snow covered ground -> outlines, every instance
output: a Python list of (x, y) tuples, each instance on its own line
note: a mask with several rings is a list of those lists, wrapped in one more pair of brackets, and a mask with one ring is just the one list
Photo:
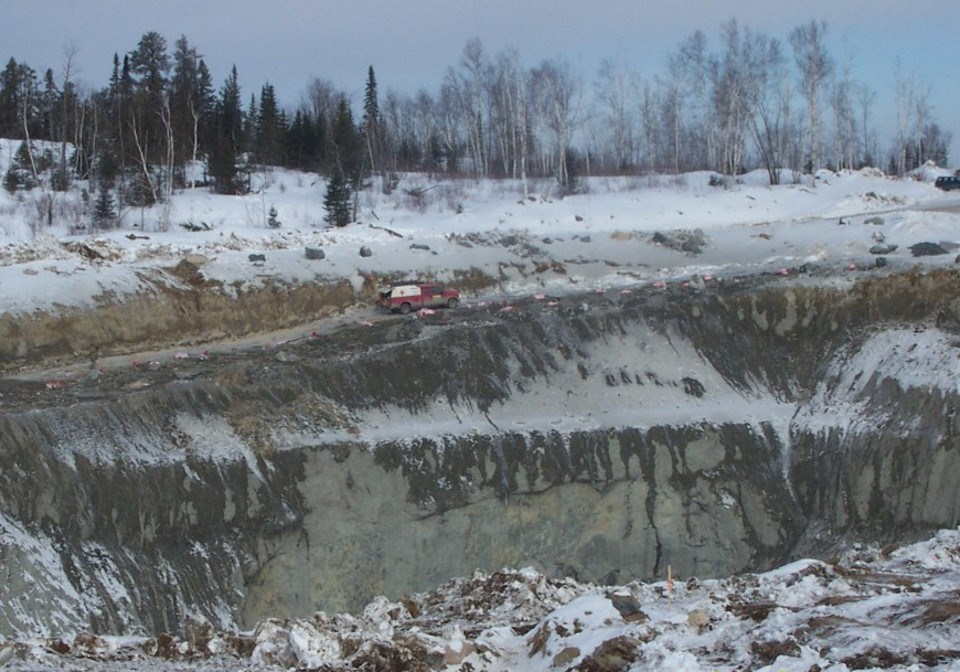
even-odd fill
[[(204, 276), (229, 288), (281, 281), (350, 280), (358, 289), (367, 277), (422, 275), (448, 281), (452, 269), (477, 269), (503, 279), (500, 290), (507, 293), (619, 286), (700, 274), (785, 269), (803, 264), (874, 265), (869, 249), (881, 241), (898, 249), (886, 255), (891, 264), (918, 262), (907, 247), (922, 242), (947, 242), (949, 252), (960, 240), (960, 198), (933, 188), (934, 177), (950, 172), (930, 166), (909, 179), (888, 179), (874, 169), (793, 179), (785, 173), (783, 186), (770, 187), (763, 171), (726, 180), (726, 186), (710, 186), (713, 173), (581, 179), (582, 193), (561, 198), (550, 180), (530, 181), (526, 197), (519, 181), (436, 180), (424, 175), (405, 175), (390, 195), (383, 194), (377, 178), (359, 197), (358, 223), (339, 229), (328, 228), (323, 221), (324, 182), (319, 176), (272, 169), (253, 175), (253, 193), (237, 197), (212, 195), (205, 187), (176, 193), (168, 204), (148, 209), (122, 208), (119, 229), (91, 233), (92, 196), (83, 197), (82, 184), (68, 193), (0, 191), (0, 312), (19, 313), (93, 304), (98, 297), (149, 291), (149, 268), (174, 265), (189, 254), (201, 256)], [(7, 168), (18, 143), (0, 140), (0, 173)], [(564, 272), (533, 275), (529, 266), (538, 261), (559, 263)], [(327, 258), (319, 261), (305, 259), (304, 247), (322, 247)], [(269, 210), (275, 207), (281, 226), (275, 229), (266, 226)], [(953, 263), (953, 255), (923, 258), (925, 264)], [(264, 254), (264, 263), (250, 263), (250, 253)], [(694, 247), (681, 250), (681, 243), (693, 239)], [(359, 248), (367, 247), (372, 255), (361, 258)], [(52, 227), (45, 224), (48, 211), (53, 211)]]
[(851, 670), (960, 670), (960, 530), (942, 531), (928, 541), (896, 549), (857, 548), (829, 562), (803, 560), (767, 573), (715, 580), (681, 577), (655, 583), (632, 583), (617, 587), (600, 587), (568, 579), (551, 580), (531, 569), (509, 570), (452, 580), (431, 593), (411, 594), (394, 603), (377, 598), (358, 615), (316, 613), (312, 619), (268, 620), (251, 632), (217, 632), (204, 622), (187, 623), (184, 637), (102, 637), (90, 636), (0, 643), (0, 659), (14, 670), (297, 670), (431, 670), (493, 672), (571, 670), (615, 671), (724, 672), (751, 670), (758, 672), (847, 672)]
[[(710, 186), (711, 174), (583, 179), (583, 193), (560, 199), (549, 181), (531, 183), (527, 196), (515, 181), (435, 181), (427, 176), (405, 176), (390, 196), (375, 188), (360, 194), (359, 222), (340, 230), (324, 226), (322, 179), (274, 169), (254, 176), (255, 193), (242, 197), (214, 196), (204, 189), (183, 191), (164, 208), (126, 210), (116, 231), (90, 233), (91, 200), (78, 189), (67, 193), (0, 191), (0, 313), (20, 314), (93, 304), (104, 293), (119, 296), (148, 289), (150, 269), (170, 266), (189, 255), (203, 255), (205, 277), (235, 287), (272, 281), (349, 280), (358, 288), (368, 276), (422, 275), (450, 279), (450, 269), (477, 268), (504, 279), (499, 294), (604, 289), (711, 275), (786, 271), (804, 264), (828, 266), (840, 282), (857, 269), (874, 268), (877, 244), (898, 246), (884, 255), (892, 267), (954, 265), (960, 241), (960, 197), (935, 190), (932, 179), (949, 171), (929, 167), (908, 180), (888, 179), (876, 171), (827, 173), (770, 188), (763, 173), (750, 174), (721, 186)], [(318, 614), (313, 620), (265, 622), (251, 633), (216, 633), (201, 624), (188, 624), (185, 638), (104, 638), (63, 633), (64, 639), (0, 643), (0, 661), (12, 669), (329, 669), (549, 670), (806, 671), (960, 669), (960, 531), (950, 530), (929, 541), (893, 551), (859, 548), (834, 562), (803, 561), (766, 574), (709, 580), (678, 576), (675, 581), (608, 588), (548, 579), (528, 569), (455, 579), (432, 594), (412, 595), (397, 603), (377, 600), (359, 616)], [(549, 259), (562, 265), (565, 272), (535, 275), (516, 270), (516, 264)], [(909, 246), (937, 242), (945, 254), (914, 257)], [(0, 140), (0, 172), (5, 171), (17, 144)], [(306, 260), (304, 247), (323, 247), (326, 259)], [(275, 208), (282, 226), (273, 230), (266, 225), (268, 209)], [(43, 223), (49, 206), (55, 214), (52, 227)], [(264, 263), (250, 263), (250, 253), (265, 254)]]

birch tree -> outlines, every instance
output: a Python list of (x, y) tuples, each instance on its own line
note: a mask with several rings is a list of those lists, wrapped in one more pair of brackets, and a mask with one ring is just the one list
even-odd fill
[(811, 21), (810, 23), (796, 28), (791, 32), (789, 40), (793, 49), (795, 61), (799, 72), (799, 88), (806, 101), (807, 106), (808, 154), (812, 173), (823, 166), (823, 138), (821, 104), (822, 91), (834, 68), (833, 60), (826, 48), (825, 39), (828, 25), (824, 22)]
[(732, 175), (738, 173), (742, 167), (745, 154), (745, 142), (750, 122), (751, 106), (749, 99), (751, 83), (748, 68), (750, 55), (747, 51), (748, 40), (741, 38), (741, 31), (736, 21), (732, 20), (722, 26), (721, 39), (724, 51), (711, 61), (710, 78), (715, 120), (717, 125), (717, 163), (714, 168), (724, 174)]
[(458, 69), (449, 68), (445, 81), (442, 98), (457, 115), (464, 132), (473, 173), (477, 175), (485, 175), (488, 171), (487, 161), (488, 157), (484, 127), (489, 121), (489, 106), (488, 95), (491, 70), (480, 40), (472, 39), (465, 45)]
[(791, 86), (786, 75), (785, 61), (779, 41), (763, 39), (757, 42), (756, 91), (752, 121), (752, 131), (760, 161), (767, 172), (769, 183), (775, 185), (779, 184), (787, 150), (790, 119)]
[(874, 166), (879, 158), (875, 135), (871, 129), (871, 114), (876, 98), (876, 92), (865, 84), (861, 83), (854, 86), (854, 93), (859, 125), (859, 137), (861, 157), (861, 165)]
[(605, 59), (601, 64), (594, 86), (596, 100), (600, 109), (600, 119), (609, 141), (616, 171), (625, 171), (634, 165), (637, 159), (636, 136), (636, 117), (635, 110), (639, 109), (638, 82), (637, 76), (622, 66), (614, 64)]
[(834, 81), (830, 93), (829, 102), (833, 114), (834, 140), (834, 158), (837, 169), (849, 169), (855, 167), (857, 144), (855, 114), (853, 104), (853, 96), (854, 84), (852, 76), (852, 62), (848, 55), (844, 60), (842, 69)]
[(552, 139), (556, 153), (555, 160), (555, 172), (558, 183), (565, 189), (571, 187), (568, 157), (573, 133), (582, 121), (582, 88), (579, 81), (572, 73), (568, 64), (545, 61), (531, 73), (538, 117)]

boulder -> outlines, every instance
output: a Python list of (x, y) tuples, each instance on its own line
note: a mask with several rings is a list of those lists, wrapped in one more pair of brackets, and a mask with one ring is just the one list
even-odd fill
[(306, 247), (305, 250), (305, 255), (307, 259), (314, 260), (320, 260), (325, 259), (325, 254), (324, 250), (320, 248)]
[(300, 357), (295, 354), (285, 351), (281, 350), (276, 354), (275, 359), (277, 362), (284, 363), (295, 363), (300, 361)]
[(630, 593), (616, 592), (612, 592), (605, 595), (611, 602), (613, 606), (627, 622), (646, 622), (648, 618), (645, 613), (641, 610), (639, 601)]
[(588, 656), (584, 660), (578, 668), (589, 670), (593, 672), (618, 672), (629, 668), (639, 657), (640, 641), (626, 636), (621, 635), (604, 642), (599, 646)]
[(914, 257), (925, 256), (933, 256), (946, 254), (949, 252), (943, 246), (937, 243), (927, 242), (920, 242), (909, 247)]

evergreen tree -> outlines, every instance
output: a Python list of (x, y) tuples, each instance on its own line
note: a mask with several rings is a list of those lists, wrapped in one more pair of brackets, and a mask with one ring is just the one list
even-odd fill
[(214, 145), (218, 125), (216, 115), (217, 100), (212, 82), (212, 77), (204, 60), (200, 58), (198, 62), (198, 74), (197, 89), (199, 116), (198, 132), (200, 151), (205, 152)]
[(115, 51), (113, 58), (113, 66), (108, 89), (111, 95), (111, 96), (118, 93), (120, 88), (120, 63), (119, 56)]
[(213, 145), (208, 152), (208, 169), (214, 181), (214, 191), (221, 194), (236, 194), (242, 191), (237, 169), (237, 157), (239, 144), (242, 136), (243, 118), (240, 99), (240, 88), (235, 65), (222, 88), (216, 111), (216, 127), (214, 131)]
[[(33, 151), (25, 140), (19, 146), (4, 177), (4, 187), (8, 192), (12, 193), (18, 190), (30, 190), (37, 186), (31, 165), (31, 155)], [(37, 157), (34, 165), (37, 165), (38, 170), (42, 168)]]
[(199, 129), (200, 117), (204, 111), (205, 104), (200, 73), (200, 60), (195, 48), (191, 47), (185, 36), (181, 36), (176, 43), (173, 58), (174, 63), (169, 95), (170, 119), (174, 137), (174, 162), (178, 186), (185, 186), (185, 163), (193, 158), (195, 151), (199, 153)]
[(380, 117), (379, 107), (377, 93), (377, 84), (374, 70), (372, 66), (369, 66), (368, 73), (368, 78), (365, 87), (364, 106), (364, 116), (363, 121), (365, 127), (378, 124)]
[(257, 113), (254, 145), (257, 162), (266, 165), (281, 165), (283, 157), (283, 140), (286, 129), (282, 116), (277, 106), (273, 85), (267, 84), (262, 87), (259, 108)]
[(42, 136), (34, 139), (44, 139), (54, 141), (60, 140), (57, 133), (59, 126), (57, 118), (57, 111), (59, 108), (60, 92), (55, 82), (52, 69), (48, 68), (44, 75), (44, 89), (40, 100), (43, 128)]
[(369, 170), (375, 172), (378, 168), (382, 170), (381, 161), (382, 149), (381, 126), (381, 119), (377, 94), (377, 83), (373, 67), (369, 66), (363, 106), (364, 114), (362, 122), (363, 136)]
[(26, 113), (28, 130), (31, 138), (41, 137), (43, 125), (42, 117), (39, 113), (36, 72), (24, 63), (17, 63), (12, 57), (0, 75), (0, 137), (25, 139), (22, 114)]
[(305, 137), (305, 132), (304, 115), (301, 110), (297, 110), (284, 138), (284, 142), (285, 148), (284, 152), (285, 156), (284, 165), (287, 167), (302, 170), (304, 165), (305, 157), (305, 149), (304, 145)]
[(214, 182), (213, 186), (215, 193), (231, 195), (235, 195), (241, 192), (238, 175), (236, 154), (232, 140), (223, 129), (219, 129), (214, 148), (208, 156), (207, 168)]
[(342, 171), (334, 170), (328, 182), (326, 193), (324, 199), (324, 207), (326, 211), (325, 221), (334, 226), (343, 227), (351, 222), (351, 188)]
[(20, 101), (20, 67), (14, 57), (10, 59), (0, 75), (0, 137), (9, 138), (17, 138), (22, 136), (22, 129), (18, 134)]
[(336, 117), (331, 132), (331, 137), (334, 153), (334, 165), (331, 172), (335, 173), (339, 171), (352, 188), (358, 188), (364, 172), (364, 153), (361, 146), (360, 137), (353, 120), (353, 116), (345, 97), (341, 97), (338, 104)]
[(164, 94), (167, 84), (166, 76), (170, 69), (170, 60), (166, 50), (166, 40), (159, 33), (152, 31), (143, 35), (137, 47), (130, 55), (130, 67), (133, 75), (138, 76), (137, 85), (138, 89), (149, 97), (152, 107), (156, 109)]
[[(158, 33), (152, 31), (143, 35), (136, 49), (129, 54), (129, 69), (125, 69), (125, 77), (133, 76), (134, 89), (132, 118), (126, 121), (136, 124), (136, 131), (141, 143), (145, 143), (149, 138), (161, 138), (165, 135), (162, 119), (163, 110), (166, 102), (167, 74), (170, 69), (170, 61), (166, 51), (166, 40)], [(162, 155), (159, 151), (155, 153), (158, 157)]]
[(253, 150), (256, 136), (257, 112), (257, 104), (255, 95), (251, 94), (248, 106), (246, 112), (243, 117), (241, 141), (238, 147), (238, 155)]
[(310, 112), (302, 109), (296, 112), (293, 120), (285, 135), (285, 166), (301, 170), (320, 170), (322, 163), (321, 141), (318, 132), (318, 126)]
[(267, 223), (268, 227), (273, 229), (277, 229), (281, 227), (281, 223), (278, 218), (278, 214), (276, 209), (272, 204), (268, 212)]
[(95, 228), (102, 229), (106, 229), (111, 228), (115, 225), (117, 216), (113, 197), (110, 190), (105, 184), (101, 184), (95, 204), (93, 215), (93, 221)]
[(3, 184), (4, 189), (11, 194), (15, 193), (20, 187), (20, 176), (13, 166), (11, 165), (4, 175)]

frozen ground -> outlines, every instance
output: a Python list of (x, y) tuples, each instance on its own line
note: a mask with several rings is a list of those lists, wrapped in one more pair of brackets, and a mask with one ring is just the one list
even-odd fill
[[(945, 242), (949, 252), (960, 243), (960, 198), (933, 188), (933, 178), (949, 171), (928, 167), (909, 179), (888, 179), (874, 169), (793, 179), (785, 173), (783, 186), (768, 187), (765, 173), (757, 172), (726, 181), (726, 186), (710, 186), (712, 174), (581, 179), (583, 193), (560, 198), (550, 180), (530, 182), (527, 197), (519, 181), (434, 180), (424, 175), (402, 175), (398, 188), (384, 196), (377, 180), (359, 196), (358, 223), (337, 230), (323, 223), (323, 181), (315, 175), (275, 170), (254, 175), (254, 193), (242, 197), (216, 196), (201, 188), (176, 193), (169, 204), (151, 209), (125, 208), (116, 231), (89, 233), (91, 198), (83, 199), (80, 187), (64, 194), (35, 191), (12, 195), (0, 189), (0, 312), (20, 313), (94, 304), (101, 297), (151, 291), (151, 269), (172, 266), (189, 255), (202, 264), (203, 277), (237, 289), (269, 282), (351, 281), (358, 289), (368, 277), (430, 276), (447, 281), (453, 269), (478, 269), (503, 280), (498, 290), (507, 294), (618, 286), (702, 275), (784, 269), (808, 264), (873, 266), (876, 258), (868, 251), (880, 241), (897, 249), (884, 255), (892, 265), (953, 263), (954, 255), (914, 258), (908, 247), (921, 242)], [(0, 140), (0, 172), (4, 171), (17, 144)], [(304, 247), (323, 247), (325, 260), (306, 260)], [(282, 226), (274, 230), (265, 225), (270, 207), (275, 208)], [(532, 272), (538, 264), (554, 265), (558, 272)], [(250, 253), (264, 254), (264, 263), (250, 263)], [(43, 223), (48, 208), (54, 215), (52, 227)], [(372, 256), (360, 257), (360, 247), (368, 247)]]
[(680, 577), (656, 583), (632, 583), (617, 587), (599, 587), (570, 580), (551, 580), (530, 569), (509, 570), (452, 580), (433, 592), (409, 595), (394, 603), (377, 598), (358, 615), (316, 613), (311, 619), (265, 621), (252, 632), (216, 632), (203, 622), (187, 623), (184, 637), (96, 637), (88, 635), (0, 644), (0, 658), (13, 670), (432, 670), (488, 672), (571, 670), (610, 671), (730, 672), (748, 670), (759, 672), (846, 672), (852, 670), (960, 670), (960, 531), (942, 531), (929, 541), (896, 549), (857, 548), (829, 562), (803, 560), (767, 573), (714, 580)]
[[(617, 288), (763, 271), (779, 273), (804, 265), (828, 267), (840, 283), (856, 270), (875, 267), (875, 244), (898, 246), (884, 255), (892, 267), (954, 265), (960, 241), (960, 197), (935, 190), (932, 179), (945, 171), (929, 167), (908, 180), (889, 179), (874, 171), (828, 173), (770, 188), (763, 174), (750, 174), (723, 187), (709, 186), (710, 174), (585, 180), (583, 194), (559, 198), (548, 181), (532, 184), (526, 197), (520, 183), (481, 181), (436, 182), (425, 176), (406, 176), (389, 197), (375, 188), (360, 195), (359, 223), (338, 230), (323, 226), (323, 183), (314, 176), (277, 171), (256, 175), (256, 193), (243, 197), (214, 196), (201, 189), (176, 194), (166, 210), (126, 210), (118, 230), (92, 234), (82, 228), (88, 220), (80, 190), (52, 195), (55, 217), (51, 228), (39, 224), (48, 193), (0, 194), (0, 313), (18, 314), (94, 304), (98, 297), (148, 291), (151, 269), (172, 266), (188, 255), (202, 255), (204, 275), (236, 288), (271, 281), (350, 280), (358, 288), (366, 276), (426, 275), (448, 280), (451, 268), (477, 268), (504, 278), (495, 295), (464, 297), (477, 302), (524, 294)], [(433, 593), (411, 596), (395, 604), (376, 600), (360, 616), (319, 614), (311, 620), (266, 622), (250, 633), (216, 633), (199, 623), (185, 624), (185, 638), (102, 638), (66, 632), (58, 639), (0, 643), (0, 658), (10, 669), (328, 669), (549, 670), (806, 671), (960, 669), (960, 533), (946, 530), (930, 541), (894, 551), (858, 549), (832, 563), (804, 561), (767, 574), (711, 580), (677, 577), (672, 584), (631, 584), (613, 589), (549, 579), (525, 569), (453, 580)], [(516, 266), (555, 261), (564, 272), (533, 275)], [(914, 257), (909, 247), (924, 242), (938, 243), (947, 254)], [(893, 333), (875, 346), (869, 352), (896, 352), (903, 334)], [(0, 140), (0, 171), (4, 171), (16, 145)], [(324, 247), (325, 260), (304, 259), (303, 247)], [(270, 230), (265, 224), (268, 208), (276, 208), (282, 227)], [(950, 362), (932, 361), (951, 385)], [(250, 253), (264, 253), (265, 263), (250, 263)], [(910, 369), (905, 378), (927, 375)]]

